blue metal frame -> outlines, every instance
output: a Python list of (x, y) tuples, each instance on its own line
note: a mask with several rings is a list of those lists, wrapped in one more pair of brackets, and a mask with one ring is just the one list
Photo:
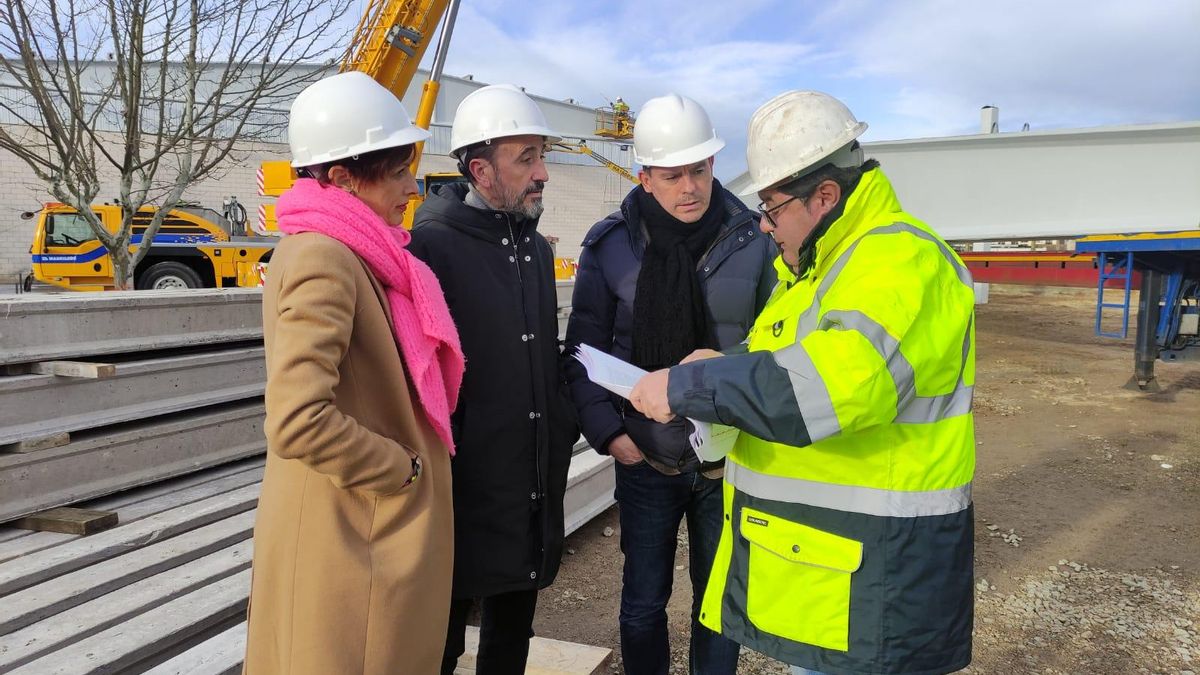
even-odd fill
[[(1163, 252), (1196, 251), (1200, 250), (1200, 232), (1193, 233), (1189, 232), (1183, 237), (1150, 236), (1138, 237), (1127, 237), (1117, 236), (1101, 238), (1081, 239), (1076, 241), (1075, 250), (1080, 253), (1098, 253), (1103, 252), (1114, 253), (1137, 252), (1156, 253)], [(1178, 232), (1158, 234), (1169, 235), (1181, 234)]]
[(1175, 334), (1179, 327), (1180, 309), (1180, 295), (1183, 285), (1183, 274), (1176, 271), (1166, 275), (1166, 283), (1163, 293), (1162, 309), (1156, 329), (1156, 339), (1160, 347), (1166, 347), (1170, 337)]
[[(1133, 251), (1128, 251), (1121, 256), (1111, 260), (1108, 252), (1098, 252), (1098, 295), (1095, 325), (1095, 334), (1099, 336), (1124, 339), (1128, 337), (1129, 311), (1133, 270)], [(1122, 322), (1120, 332), (1106, 332), (1102, 330), (1103, 309), (1122, 309)], [(1104, 294), (1106, 283), (1110, 280), (1120, 280), (1124, 282), (1124, 297), (1122, 303), (1104, 303)]]

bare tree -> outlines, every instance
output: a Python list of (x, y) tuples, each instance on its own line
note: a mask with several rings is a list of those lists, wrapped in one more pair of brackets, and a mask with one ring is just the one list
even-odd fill
[[(80, 211), (111, 256), (116, 286), (126, 289), (169, 210), (179, 204), (188, 186), (207, 177), (221, 175), (237, 157), (235, 148), (247, 141), (278, 140), (285, 119), (282, 113), (302, 86), (320, 73), (310, 66), (333, 63), (345, 48), (342, 18), (352, 0), (99, 0), (0, 0), (0, 77), (14, 80), (20, 99), (0, 96), (0, 108), (20, 123), (0, 130), (0, 146), (25, 161), (54, 198)], [(104, 179), (115, 175), (123, 219), (116, 233), (107, 230), (91, 209)], [(146, 205), (155, 207), (147, 224), (145, 210), (138, 219), (140, 242), (134, 235), (135, 214)]]

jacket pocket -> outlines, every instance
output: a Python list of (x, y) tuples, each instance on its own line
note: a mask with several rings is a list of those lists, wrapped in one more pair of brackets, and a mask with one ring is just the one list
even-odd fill
[(862, 543), (749, 508), (741, 510), (740, 532), (749, 543), (747, 594), (747, 612), (749, 620), (761, 630), (794, 641), (840, 651), (848, 651), (851, 576), (862, 564)]

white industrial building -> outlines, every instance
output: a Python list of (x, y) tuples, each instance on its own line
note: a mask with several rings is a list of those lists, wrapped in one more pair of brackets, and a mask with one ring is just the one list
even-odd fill
[[(545, 193), (546, 210), (539, 229), (545, 234), (559, 238), (558, 255), (577, 258), (583, 236), (593, 223), (615, 210), (633, 184), (586, 156), (555, 152), (548, 156), (550, 180)], [(23, 161), (0, 150), (0, 279), (10, 279), (29, 271), (34, 222), (20, 219), (20, 213), (36, 209), (52, 198)], [(245, 205), (253, 222), (260, 205), (272, 199), (258, 196), (256, 174), (261, 161), (287, 158), (284, 126), (280, 125), (277, 143), (247, 142), (240, 149), (240, 155), (223, 174), (196, 184), (184, 198), (220, 210), (222, 199), (232, 195)], [(570, 138), (584, 139), (597, 153), (628, 169), (632, 161), (631, 145), (595, 138), (595, 110), (567, 101), (559, 101), (529, 93), (545, 113), (552, 128)], [(433, 137), (426, 145), (420, 173), (456, 171), (456, 162), (448, 156), (450, 127), (457, 104), (469, 93), (489, 83), (444, 74), (431, 128)], [(415, 115), (427, 71), (419, 71), (403, 100), (409, 113)], [(0, 75), (0, 94), (11, 104), (25, 95), (6, 74)], [(97, 201), (109, 201), (116, 197), (115, 181), (104, 186)], [(20, 120), (0, 114), (0, 123), (19, 133)], [(99, 62), (94, 67), (101, 82), (112, 63)], [(286, 122), (286, 109), (264, 111)], [(322, 68), (312, 66), (314, 78)], [(522, 84), (516, 75), (511, 83)]]

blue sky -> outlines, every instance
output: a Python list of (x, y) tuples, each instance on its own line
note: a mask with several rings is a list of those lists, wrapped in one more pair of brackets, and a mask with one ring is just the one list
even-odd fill
[(647, 98), (673, 91), (691, 96), (705, 105), (728, 145), (718, 158), (717, 175), (729, 179), (743, 171), (745, 128), (754, 109), (775, 94), (793, 88), (822, 90), (843, 99), (869, 127), (865, 140), (882, 140), (976, 133), (981, 105), (999, 106), (1001, 131), (1060, 128), (1200, 120), (1200, 0), (1069, 0), (982, 2), (939, 0), (838, 0), (822, 2), (803, 0), (631, 0), (532, 2), (525, 0), (463, 0), (445, 72), (491, 83), (513, 82), (541, 95), (599, 105), (620, 95), (637, 110)]

